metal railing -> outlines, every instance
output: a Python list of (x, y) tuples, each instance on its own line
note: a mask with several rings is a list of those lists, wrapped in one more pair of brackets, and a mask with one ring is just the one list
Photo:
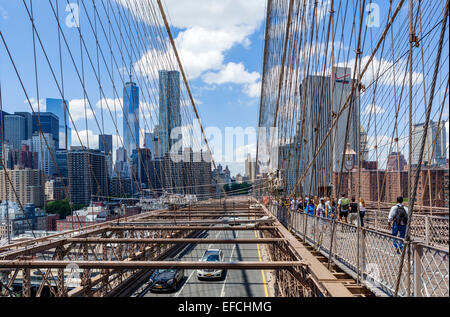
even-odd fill
[[(423, 243), (433, 246), (449, 246), (449, 218), (447, 217), (415, 214), (412, 220), (411, 227), (411, 234), (414, 238), (422, 240)], [(389, 211), (368, 210), (364, 219), (364, 221), (371, 230), (382, 231), (387, 233), (391, 232), (388, 222)]]
[[(354, 277), (359, 276), (361, 282), (379, 296), (393, 296), (395, 292), (395, 287), (401, 258), (400, 249), (403, 245), (404, 241), (389, 234), (367, 228), (361, 228), (358, 240), (358, 230), (356, 226), (328, 219), (297, 212), (278, 206), (270, 206), (269, 210), (287, 227), (299, 237), (325, 256), (332, 259), (333, 263)], [(399, 287), (399, 296), (423, 297), (449, 297), (449, 251), (448, 247), (428, 245), (422, 241), (415, 239), (409, 246)]]

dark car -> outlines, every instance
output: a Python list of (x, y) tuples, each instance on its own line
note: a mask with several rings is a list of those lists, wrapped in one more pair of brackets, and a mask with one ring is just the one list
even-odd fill
[(180, 269), (175, 269), (161, 269), (155, 270), (151, 277), (149, 281), (150, 287), (150, 291), (175, 291), (183, 280), (184, 278), (184, 270)]

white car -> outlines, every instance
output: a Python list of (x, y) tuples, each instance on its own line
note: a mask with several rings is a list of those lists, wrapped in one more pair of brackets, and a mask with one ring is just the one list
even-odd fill
[[(224, 270), (222, 269), (217, 270), (215, 269), (201, 269), (197, 270), (197, 277), (199, 280), (206, 279), (218, 279), (223, 278), (224, 274)], [(223, 253), (221, 250), (215, 249), (210, 249), (205, 252), (204, 255), (200, 261), (203, 262), (224, 262), (224, 258)]]
[(240, 220), (242, 220), (238, 217), (232, 216), (228, 217), (223, 219), (223, 223), (228, 224), (230, 226), (236, 226), (240, 225)]

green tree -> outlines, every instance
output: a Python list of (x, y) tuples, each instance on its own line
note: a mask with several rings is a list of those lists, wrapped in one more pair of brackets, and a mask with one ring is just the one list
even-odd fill
[(224, 188), (226, 192), (231, 194), (234, 195), (247, 195), (252, 188), (252, 185), (245, 183), (239, 184), (235, 183), (230, 186), (226, 184)]
[[(60, 219), (66, 219), (67, 216), (71, 215), (72, 211), (68, 198), (64, 200), (60, 201), (55, 201), (49, 202), (46, 206), (46, 212), (49, 214), (58, 214), (60, 217)], [(82, 209), (87, 206), (75, 204), (74, 203), (73, 208), (74, 211)]]

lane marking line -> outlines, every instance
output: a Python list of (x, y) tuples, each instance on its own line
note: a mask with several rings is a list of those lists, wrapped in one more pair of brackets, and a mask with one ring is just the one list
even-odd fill
[[(174, 297), (179, 297), (182, 292), (187, 285), (188, 285), (189, 281), (197, 271), (198, 270), (193, 270), (192, 272), (186, 281), (183, 285), (181, 289), (176, 293)], [(222, 231), (221, 231), (215, 236), (215, 240), (216, 238), (217, 240), (222, 233)], [(210, 244), (208, 247), (209, 250), (211, 248), (213, 244)], [(191, 251), (194, 251), (195, 247), (194, 249)]]
[[(269, 296), (266, 279), (265, 272), (264, 270), (261, 270), (264, 287), (265, 297), (269, 297)], [(257, 246), (259, 262), (262, 262), (262, 258), (261, 253), (260, 246), (258, 243)], [(255, 236), (255, 238), (259, 238), (258, 237), (256, 229), (254, 232)]]
[[(228, 276), (230, 271), (228, 271), (222, 287), (221, 293), (220, 297), (225, 297), (225, 287), (227, 283)], [(234, 254), (237, 245), (234, 245), (233, 249), (232, 250), (229, 262), (233, 259)], [(236, 232), (236, 238), (238, 238), (238, 232)]]

